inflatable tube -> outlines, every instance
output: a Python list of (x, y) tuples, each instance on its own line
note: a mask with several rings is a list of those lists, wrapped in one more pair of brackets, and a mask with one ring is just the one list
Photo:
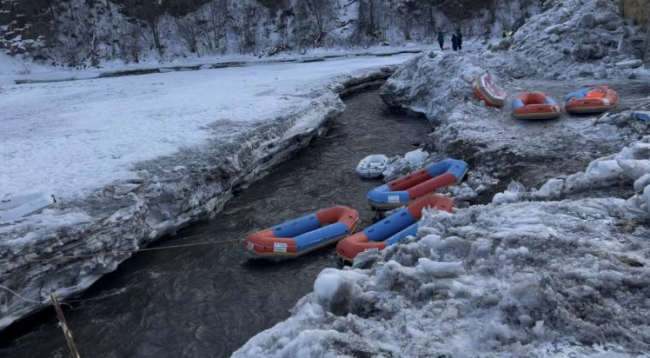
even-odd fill
[(461, 181), (468, 169), (468, 165), (464, 161), (452, 159), (445, 159), (445, 160), (429, 165), (425, 168), (371, 190), (367, 194), (368, 201), (371, 206), (378, 209), (389, 209), (407, 205), (414, 200), (419, 198), (434, 191), (448, 186), (457, 184)]
[(280, 258), (297, 257), (336, 242), (354, 232), (359, 222), (359, 215), (356, 210), (343, 206), (336, 206), (331, 208), (321, 210), (306, 216), (291, 220), (262, 231), (254, 233), (246, 238), (245, 243), (247, 252), (257, 257), (268, 258)]
[(486, 73), (474, 78), (473, 85), (474, 94), (478, 98), (484, 101), (486, 105), (499, 108), (505, 106), (507, 93), (495, 82), (491, 75)]
[(384, 171), (386, 170), (386, 166), (389, 160), (387, 156), (379, 154), (375, 155), (370, 155), (360, 161), (360, 162), (356, 168), (356, 173), (359, 177), (369, 179), (378, 178), (382, 176)]
[(556, 119), (561, 116), (562, 110), (556, 101), (552, 98), (543, 93), (537, 92), (523, 94), (513, 101), (511, 105), (514, 117), (518, 119)]
[(56, 203), (56, 200), (52, 194), (36, 193), (35, 194), (31, 194), (4, 199), (0, 200), (0, 222), (7, 222), (16, 220), (44, 209)]
[(579, 114), (596, 113), (602, 113), (617, 107), (618, 95), (616, 91), (606, 86), (594, 86), (575, 92), (569, 93), (565, 99), (565, 107), (567, 112)]
[(337, 254), (345, 260), (351, 261), (360, 253), (366, 251), (379, 251), (404, 239), (409, 236), (414, 236), (417, 232), (418, 222), (420, 219), (424, 208), (433, 208), (450, 212), (454, 205), (453, 199), (443, 196), (430, 194), (416, 201), (407, 207), (401, 209), (395, 213), (360, 232), (341, 240), (337, 245)]

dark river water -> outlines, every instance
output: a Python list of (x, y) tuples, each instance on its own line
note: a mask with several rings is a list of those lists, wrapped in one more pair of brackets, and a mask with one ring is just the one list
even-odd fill
[[(313, 283), (320, 270), (340, 265), (333, 246), (296, 260), (279, 262), (252, 261), (247, 259), (241, 242), (140, 253), (124, 263), (114, 272), (102, 278), (74, 303), (65, 307), (65, 314), (82, 357), (175, 357), (228, 357), (254, 335), (289, 317), (289, 310), (303, 296), (313, 290)], [(371, 225), (374, 215), (365, 201), (365, 193), (380, 182), (359, 180), (354, 172), (357, 163), (368, 154), (383, 153), (391, 156), (413, 150), (412, 142), (422, 141), (430, 128), (425, 120), (390, 113), (375, 90), (346, 97), (347, 111), (336, 120), (325, 138), (317, 141), (230, 201), (215, 219), (192, 226), (172, 237), (158, 241), (157, 246), (236, 239), (263, 228), (334, 205), (348, 205), (360, 211), (361, 228)], [(18, 337), (0, 347), (0, 357), (68, 357), (68, 348), (53, 313), (48, 311), (24, 324), (20, 332), (3, 332)]]

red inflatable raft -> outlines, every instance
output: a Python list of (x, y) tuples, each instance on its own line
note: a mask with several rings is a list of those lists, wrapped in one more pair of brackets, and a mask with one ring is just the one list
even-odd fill
[(486, 73), (474, 78), (473, 89), (476, 97), (484, 101), (489, 106), (502, 108), (506, 102), (506, 91), (501, 88), (494, 80), (490, 74)]
[(424, 208), (433, 208), (450, 212), (455, 204), (453, 199), (439, 195), (430, 194), (415, 201), (407, 207), (400, 210), (360, 232), (345, 238), (337, 244), (337, 254), (345, 260), (351, 261), (360, 253), (366, 251), (381, 250), (401, 240), (405, 235), (400, 235), (400, 233), (405, 232), (420, 220)]
[(541, 92), (532, 92), (530, 93), (524, 93), (512, 102), (511, 107), (512, 108), (514, 117), (518, 119), (555, 119), (561, 117), (562, 109), (554, 99)]
[(566, 102), (565, 107), (568, 112), (580, 114), (585, 113), (601, 113), (617, 107), (618, 95), (616, 91), (606, 86), (595, 86), (593, 87), (589, 87), (580, 91), (574, 92), (566, 96), (565, 100)]
[(309, 215), (283, 223), (253, 234), (247, 237), (245, 242), (247, 251), (254, 256), (269, 258), (278, 258), (297, 257), (325, 246), (332, 244), (353, 233), (359, 222), (359, 215), (356, 210), (343, 206), (336, 206), (331, 208), (321, 210)]

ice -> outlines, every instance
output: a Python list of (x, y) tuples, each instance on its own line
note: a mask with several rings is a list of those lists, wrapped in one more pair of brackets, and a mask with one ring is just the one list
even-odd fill
[(418, 258), (419, 266), (426, 275), (436, 278), (452, 278), (460, 276), (464, 271), (462, 262), (440, 262), (432, 261), (426, 258)]
[[(170, 73), (41, 85), (7, 86), (0, 109), (3, 114), (1, 125), (6, 129), (0, 135), (3, 145), (0, 153), (3, 169), (0, 179), (0, 192), (16, 194), (35, 191), (50, 191), (63, 200), (78, 199), (111, 182), (130, 177), (135, 163), (175, 153), (184, 147), (201, 145), (216, 137), (227, 141), (230, 136), (249, 130), (263, 121), (272, 121), (285, 114), (304, 110), (313, 102), (306, 93), (316, 93), (331, 83), (332, 78), (374, 66), (381, 66), (400, 63), (411, 56), (366, 59), (349, 59), (301, 65), (297, 64), (264, 65), (208, 71)], [(323, 109), (311, 111), (291, 130), (287, 132), (288, 137), (317, 125)], [(34, 103), (35, 96), (41, 99)]]
[[(317, 299), (316, 294), (307, 296), (298, 303), (291, 318), (256, 336), (235, 353), (232, 357), (280, 356), (288, 351), (274, 345), (280, 338), (284, 346), (295, 344), (310, 358), (326, 352), (333, 355), (372, 356), (386, 355), (386, 348), (402, 357), (441, 356), (501, 357), (522, 356), (604, 356), (605, 350), (620, 357), (634, 357), (650, 348), (650, 338), (647, 334), (650, 311), (646, 303), (650, 281), (650, 267), (644, 264), (644, 252), (650, 248), (648, 228), (638, 225), (634, 231), (612, 230), (615, 223), (649, 219), (648, 213), (640, 211), (625, 200), (608, 198), (555, 202), (527, 202), (499, 205), (475, 206), (445, 215), (435, 215), (435, 224), (421, 228), (432, 233), (413, 243), (395, 245), (381, 253), (381, 257), (365, 270), (349, 269), (370, 280), (358, 280), (359, 294), (336, 293), (350, 300), (346, 315), (316, 316), (306, 309)], [(306, 342), (302, 332), (314, 332)], [(328, 269), (328, 276), (336, 270)]]
[(634, 186), (634, 190), (637, 192), (643, 191), (643, 190), (646, 186), (650, 185), (650, 172), (649, 174), (645, 174), (635, 181)]
[(421, 149), (416, 149), (418, 150), (411, 151), (406, 153), (404, 157), (404, 158), (408, 164), (412, 167), (422, 167), (426, 160), (429, 158), (430, 154), (425, 151)]
[(520, 183), (515, 181), (511, 181), (511, 182), (508, 186), (506, 191), (501, 193), (497, 193), (493, 198), (492, 203), (497, 205), (499, 204), (510, 203), (518, 201), (526, 192), (525, 187)]
[(623, 171), (623, 172), (628, 178), (633, 180), (637, 180), (648, 173), (650, 173), (650, 160), (635, 160), (625, 159), (623, 160), (618, 160), (617, 162), (619, 166)]
[(533, 196), (539, 199), (557, 199), (561, 196), (565, 181), (562, 179), (551, 179), (544, 184), (538, 191), (534, 192)]

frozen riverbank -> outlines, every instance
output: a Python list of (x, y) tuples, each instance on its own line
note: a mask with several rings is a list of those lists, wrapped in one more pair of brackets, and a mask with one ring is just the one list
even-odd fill
[[(294, 307), (291, 318), (249, 340), (233, 357), (463, 357), (647, 357), (650, 350), (648, 297), (649, 293), (650, 173), (649, 124), (634, 119), (632, 108), (650, 104), (647, 69), (631, 69), (617, 64), (635, 56), (641, 33), (616, 15), (618, 3), (598, 0), (545, 1), (543, 13), (532, 16), (514, 37), (481, 54), (427, 53), (407, 62), (382, 86), (382, 97), (392, 107), (424, 115), (436, 127), (428, 139), (428, 151), (465, 160), (470, 164), (469, 181), (482, 182), (480, 195), (465, 195), (474, 201), (488, 204), (457, 207), (453, 213), (431, 212), (424, 214), (417, 237), (378, 252), (361, 253), (351, 268), (323, 270), (314, 284), (314, 290)], [(607, 117), (563, 115), (560, 120), (535, 122), (513, 120), (510, 109), (488, 108), (473, 96), (472, 79), (488, 71), (497, 76), (511, 101), (522, 92), (543, 91), (562, 101), (567, 93), (588, 85), (610, 85), (620, 93), (619, 109)], [(540, 189), (528, 191), (514, 183), (513, 189), (499, 194), (514, 178)]]
[(305, 64), (279, 64), (243, 69), (236, 68), (213, 71), (162, 74), (101, 80), (101, 85), (94, 80), (51, 84), (8, 86), (4, 95), (3, 122), (1, 159), (6, 165), (0, 180), (3, 192), (19, 193), (30, 190), (51, 190), (60, 200), (57, 208), (27, 218), (22, 222), (0, 227), (0, 251), (1, 283), (33, 302), (25, 302), (3, 290), (0, 294), (2, 305), (0, 328), (47, 304), (50, 291), (65, 297), (83, 290), (130, 255), (104, 255), (76, 257), (138, 248), (200, 217), (213, 214), (231, 197), (232, 192), (265, 175), (271, 167), (285, 159), (323, 133), (328, 122), (345, 108), (337, 95), (351, 86), (388, 77), (397, 65), (411, 56), (403, 55), (370, 59), (351, 59)]

